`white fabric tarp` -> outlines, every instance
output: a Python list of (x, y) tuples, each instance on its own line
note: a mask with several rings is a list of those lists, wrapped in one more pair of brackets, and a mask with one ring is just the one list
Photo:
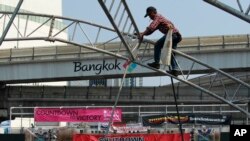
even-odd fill
[(171, 28), (166, 35), (166, 39), (165, 40), (164, 45), (161, 52), (161, 61), (163, 65), (168, 66), (171, 64), (171, 60), (172, 46), (172, 34), (173, 30)]

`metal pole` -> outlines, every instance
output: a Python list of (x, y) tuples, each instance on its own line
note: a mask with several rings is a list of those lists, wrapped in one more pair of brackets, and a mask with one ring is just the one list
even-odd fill
[[(248, 116), (249, 117), (250, 117), (250, 113), (244, 109), (233, 103), (227, 100), (226, 100), (223, 98), (212, 92), (197, 85), (193, 83), (186, 80), (181, 79), (170, 74), (165, 72), (166, 71), (156, 69), (146, 65), (139, 62), (135, 62), (141, 66), (148, 68), (155, 71), (166, 75), (167, 76), (173, 77), (174, 79), (179, 80), (179, 81), (184, 83), (192, 87), (202, 91), (219, 100), (224, 102), (225, 103), (226, 103), (237, 109)], [(175, 51), (176, 53), (178, 52), (176, 51)]]
[(121, 84), (120, 83), (120, 87), (117, 95), (116, 98), (114, 106), (113, 106), (111, 115), (108, 126), (106, 130), (106, 136), (108, 134), (110, 127), (113, 121), (113, 118), (116, 107), (120, 96), (121, 91), (123, 87), (124, 82), (126, 77), (127, 71), (130, 65), (130, 61), (128, 64), (129, 65), (127, 65), (125, 70), (124, 73)]
[(184, 141), (183, 131), (182, 128), (182, 124), (180, 120), (180, 116), (179, 109), (176, 96), (174, 84), (172, 76), (171, 78), (171, 83), (174, 96), (176, 110), (178, 118), (179, 128), (181, 135), (181, 137), (182, 141)]
[(20, 112), (21, 116), (21, 126), (20, 133), (23, 133), (23, 112), (22, 105), (19, 105), (19, 107), (21, 114)]
[(23, 0), (20, 0), (17, 6), (14, 11), (14, 12), (11, 17), (10, 20), (7, 25), (0, 39), (0, 46), (1, 46), (3, 41), (7, 34), (15, 18), (23, 2)]
[(12, 109), (14, 108), (10, 107), (10, 114), (9, 121), (9, 125), (10, 129), (9, 127), (9, 133), (13, 132), (11, 131), (12, 129), (11, 130), (12, 123), (11, 125), (12, 119)]
[[(132, 15), (131, 11), (130, 11), (128, 6), (125, 0), (121, 0), (124, 5), (124, 6), (131, 21), (131, 22), (133, 25), (135, 29), (136, 33), (140, 33), (139, 32), (139, 29)], [(139, 35), (140, 34), (138, 34), (138, 35)]]
[(247, 83), (237, 78), (236, 78), (229, 74), (221, 70), (210, 66), (196, 59), (191, 56), (185, 54), (177, 50), (174, 50), (173, 48), (173, 52), (178, 54), (179, 55), (180, 55), (193, 61), (194, 61), (199, 64), (215, 71), (220, 73), (229, 78), (247, 87), (248, 88), (250, 88), (250, 85)]
[[(249, 125), (249, 120), (247, 119), (249, 119), (246, 115), (246, 125)], [(248, 107), (249, 105), (247, 102), (246, 107), (246, 111), (249, 111)]]
[(122, 33), (121, 33), (112, 17), (106, 6), (103, 2), (102, 0), (98, 0), (98, 1), (103, 9), (106, 15), (109, 19), (115, 30), (120, 38), (122, 42), (126, 48), (130, 56), (130, 57), (132, 60), (136, 60), (136, 58), (133, 54), (129, 46), (125, 40)]
[(226, 4), (221, 3), (223, 2), (219, 2), (219, 0), (203, 0), (206, 2), (212, 5), (225, 11), (245, 21), (249, 23), (250, 23), (250, 17), (247, 15), (241, 12), (240, 12), (237, 10), (231, 7), (226, 5)]

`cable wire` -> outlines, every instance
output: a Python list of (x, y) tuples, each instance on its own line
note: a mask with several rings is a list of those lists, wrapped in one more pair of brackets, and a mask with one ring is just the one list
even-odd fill
[(180, 121), (180, 116), (178, 106), (176, 95), (174, 85), (173, 78), (171, 77), (172, 90), (173, 90), (174, 97), (176, 109), (178, 118), (179, 128), (181, 134), (182, 140), (183, 141), (184, 141), (184, 139), (182, 127), (182, 123)]

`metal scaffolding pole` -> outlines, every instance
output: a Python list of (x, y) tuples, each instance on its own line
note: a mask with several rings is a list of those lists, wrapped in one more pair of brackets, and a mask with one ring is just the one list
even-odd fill
[(126, 78), (127, 71), (129, 67), (130, 63), (128, 63), (124, 72), (121, 84), (120, 83), (120, 87), (118, 93), (116, 97), (115, 103), (112, 109), (111, 117), (110, 118), (107, 129), (106, 130), (106, 136), (109, 132), (110, 126), (111, 126), (113, 122), (113, 118), (115, 111), (115, 110), (117, 106), (118, 101), (120, 96), (121, 91), (123, 87), (124, 82)]

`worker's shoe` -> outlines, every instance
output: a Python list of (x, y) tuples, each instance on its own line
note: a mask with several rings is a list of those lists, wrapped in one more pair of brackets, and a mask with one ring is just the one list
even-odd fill
[(148, 66), (158, 69), (160, 68), (160, 64), (155, 62), (151, 63), (148, 63)]
[(172, 70), (168, 71), (165, 71), (168, 73), (176, 77), (180, 74), (178, 70)]

